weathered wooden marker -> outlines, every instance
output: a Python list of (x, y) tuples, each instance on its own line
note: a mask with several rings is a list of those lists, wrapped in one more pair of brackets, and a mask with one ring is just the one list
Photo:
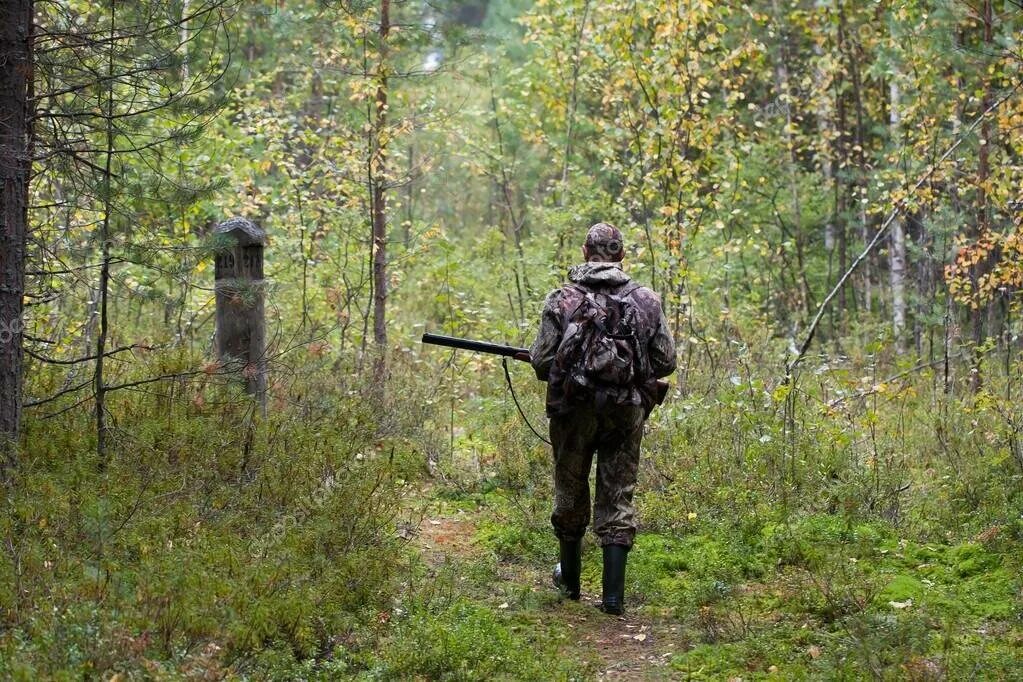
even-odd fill
[(245, 379), (247, 392), (257, 398), (264, 412), (267, 382), (266, 341), (264, 306), (263, 254), (266, 238), (264, 230), (245, 218), (235, 217), (220, 223), (214, 230), (216, 242), (215, 274), (216, 324), (216, 347), (219, 360), (226, 368), (238, 370)]

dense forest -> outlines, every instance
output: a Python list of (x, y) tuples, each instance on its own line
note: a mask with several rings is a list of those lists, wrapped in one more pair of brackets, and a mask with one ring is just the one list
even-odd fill
[[(1018, 679), (1023, 665), (1023, 379), (1021, 293), (1023, 286), (1023, 5), (1013, 0), (712, 2), (699, 0), (8, 0), (0, 4), (0, 446), (4, 511), (0, 516), (0, 676), (12, 679)], [(544, 298), (578, 261), (587, 227), (604, 220), (625, 234), (627, 272), (659, 293), (679, 356), (668, 397), (647, 422), (637, 493), (640, 527), (627, 578), (628, 614), (612, 619), (587, 604), (600, 587), (599, 546), (585, 545), (582, 604), (561, 601), (548, 580), (558, 549), (550, 525), (551, 451), (529, 428), (545, 429), (543, 386), (524, 365), (419, 344), (425, 330), (522, 347), (534, 339)], [(258, 353), (243, 361), (225, 355), (220, 306), (256, 311), (265, 322)], [(238, 246), (252, 281), (226, 289), (239, 228), (255, 241)]]

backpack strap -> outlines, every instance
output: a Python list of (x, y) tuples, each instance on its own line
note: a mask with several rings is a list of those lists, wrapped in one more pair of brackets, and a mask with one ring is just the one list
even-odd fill
[(617, 293), (613, 294), (618, 297), (623, 299), (629, 296), (643, 286), (633, 281), (631, 281), (626, 284)]
[(567, 316), (567, 320), (573, 318), (585, 301), (586, 297), (592, 292), (578, 284), (570, 283), (562, 287), (563, 290), (569, 290), (573, 292), (579, 297), (579, 301), (577, 304)]
[(576, 292), (583, 295), (590, 294), (595, 294), (615, 296), (621, 298), (627, 297), (643, 286), (631, 280), (615, 291), (590, 288), (578, 283), (573, 282), (564, 285), (562, 289), (571, 289)]

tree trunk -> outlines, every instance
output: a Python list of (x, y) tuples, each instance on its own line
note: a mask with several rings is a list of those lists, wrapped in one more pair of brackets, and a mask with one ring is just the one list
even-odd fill
[[(848, 232), (846, 210), (846, 192), (842, 174), (839, 172), (834, 175), (834, 193), (835, 233), (837, 242), (839, 278), (848, 268)], [(839, 169), (847, 169), (849, 165), (846, 105), (844, 93), (844, 76), (839, 71), (838, 80), (835, 88), (837, 128), (836, 147), (836, 163)], [(847, 316), (849, 308), (845, 286), (838, 293), (838, 306), (841, 332), (843, 336), (847, 331)], [(840, 21), (837, 28), (837, 49), (840, 55), (843, 53), (845, 40), (844, 14), (840, 14)]]
[[(990, 174), (990, 149), (994, 143), (991, 118), (985, 117), (980, 126), (980, 145), (978, 151), (976, 225), (973, 236), (974, 242), (984, 237), (989, 232), (989, 198), (986, 187)], [(972, 390), (976, 391), (981, 388), (983, 381), (981, 371), (981, 355), (980, 348), (985, 338), (984, 316), (980, 306), (976, 305), (971, 310), (971, 328), (973, 340), (973, 365), (970, 384)], [(991, 49), (993, 41), (993, 10), (991, 0), (985, 0), (982, 11), (983, 27), (983, 39), (986, 49)], [(994, 102), (991, 79), (985, 68), (982, 75), (983, 83), (983, 97), (980, 111), (987, 111)], [(972, 275), (975, 293), (979, 297), (979, 282), (987, 270), (987, 262), (982, 260), (974, 266)]]
[[(861, 77), (861, 59), (860, 46), (856, 40), (845, 41), (846, 47), (845, 53), (851, 79), (855, 119), (854, 134), (854, 148), (856, 159), (856, 170), (855, 179), (849, 184), (850, 198), (850, 206), (857, 207), (860, 224), (861, 241), (866, 245), (871, 238), (865, 204), (863, 202), (867, 179), (867, 171), (865, 153), (866, 141), (864, 104)], [(864, 313), (869, 316), (873, 307), (873, 292), (872, 255), (868, 254), (863, 264), (862, 273), (862, 292)], [(844, 10), (840, 3), (841, 23), (846, 28)]]
[[(900, 215), (893, 221), (890, 228), (890, 281), (892, 293), (892, 321), (896, 352), (900, 354), (904, 351), (905, 345), (904, 341), (906, 322), (905, 282), (906, 278), (906, 239), (903, 221)], [(890, 114), (890, 138), (893, 144), (901, 146), (901, 124), (900, 101), (901, 97), (897, 71), (892, 77), (889, 86)]]
[(578, 85), (580, 65), (580, 52), (590, 7), (590, 0), (586, 0), (584, 5), (575, 40), (572, 67), (572, 76), (566, 125), (566, 138), (562, 172), (559, 193), (558, 205), (563, 207), (568, 193), (568, 179), (572, 150), (572, 142), (578, 97)]
[(182, 0), (181, 7), (181, 19), (179, 31), (179, 39), (181, 48), (184, 53), (181, 68), (181, 79), (183, 88), (187, 88), (187, 82), (190, 76), (188, 56), (189, 42), (189, 31), (187, 19), (189, 15), (191, 0)]
[(100, 225), (101, 249), (102, 254), (99, 290), (99, 331), (96, 344), (96, 360), (94, 378), (95, 404), (95, 415), (97, 434), (97, 455), (100, 468), (105, 468), (107, 459), (106, 385), (104, 375), (104, 359), (108, 334), (108, 309), (111, 256), (110, 252), (112, 200), (112, 166), (114, 147), (114, 53), (116, 45), (115, 20), (116, 2), (112, 1), (110, 7), (110, 29), (107, 73), (109, 80), (104, 99), (100, 98), (99, 107), (104, 110), (105, 138), (105, 157), (103, 167), (103, 215)]
[(374, 304), (373, 318), (374, 338), (378, 354), (375, 367), (376, 379), (381, 380), (386, 372), (387, 335), (386, 320), (386, 304), (388, 292), (387, 269), (387, 236), (386, 194), (387, 146), (385, 131), (387, 120), (388, 94), (387, 57), (387, 41), (390, 31), (390, 0), (381, 0), (380, 7), (378, 81), (375, 100), (374, 143), (374, 159), (371, 163), (372, 183), (372, 238), (373, 260)]
[[(825, 185), (831, 187), (834, 175), (834, 146), (832, 141), (834, 136), (833, 106), (829, 98), (830, 94), (826, 89), (826, 75), (819, 65), (815, 71), (814, 81), (815, 91), (820, 94), (816, 109), (818, 131), (822, 141), (822, 170), (825, 180)], [(824, 247), (828, 255), (829, 271), (835, 247), (835, 217), (833, 213), (828, 219), (824, 227)], [(820, 47), (815, 45), (814, 52), (819, 59), (824, 52)]]
[(5, 480), (16, 463), (16, 449), (21, 417), (23, 370), (22, 329), (23, 302), (25, 287), (25, 258), (28, 217), (28, 202), (31, 168), (33, 51), (33, 0), (5, 0), (0, 5), (0, 54), (4, 55), (0, 68), (0, 352), (0, 476)]
[[(783, 134), (788, 155), (787, 168), (791, 198), (793, 233), (799, 264), (801, 306), (805, 309), (808, 319), (812, 318), (813, 310), (812, 297), (806, 277), (805, 270), (802, 266), (804, 255), (804, 239), (802, 229), (802, 212), (798, 181), (798, 158), (795, 137), (793, 133), (793, 114), (792, 110), (795, 100), (792, 96), (787, 61), (788, 57), (785, 47), (788, 43), (786, 35), (782, 32), (779, 36), (778, 51), (775, 72), (776, 88), (778, 92), (778, 101), (782, 102), (785, 119)], [(783, 26), (783, 17), (779, 9), (777, 0), (772, 0), (772, 7), (777, 23)]]
[[(836, 246), (838, 253), (837, 273), (839, 277), (848, 269), (848, 236), (846, 196), (845, 184), (840, 173), (835, 173), (833, 181)], [(848, 147), (845, 128), (846, 122), (845, 99), (840, 89), (836, 89), (836, 103), (838, 131), (838, 136), (836, 144), (840, 168), (848, 168)], [(841, 331), (844, 336), (847, 330), (847, 318), (849, 307), (845, 285), (838, 294), (838, 307)]]

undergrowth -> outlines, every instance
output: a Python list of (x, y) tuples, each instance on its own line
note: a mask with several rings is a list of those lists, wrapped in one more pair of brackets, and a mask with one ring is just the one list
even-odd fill
[[(149, 393), (119, 393), (112, 405), (114, 447), (104, 465), (94, 453), (91, 416), (85, 409), (28, 421), (19, 473), (0, 522), (0, 676), (16, 679), (146, 678), (311, 679), (588, 679), (597, 671), (594, 652), (572, 629), (580, 616), (544, 586), (557, 549), (550, 527), (550, 452), (523, 427), (497, 380), (438, 389), (399, 364), (386, 394), (320, 367), (274, 389), (266, 418), (231, 387), (208, 382)], [(790, 386), (740, 361), (690, 379), (648, 423), (637, 500), (642, 526), (629, 562), (627, 595), (631, 615), (652, 628), (666, 674), (697, 679), (910, 679), (1009, 678), (1023, 666), (1019, 548), (1023, 535), (1023, 496), (1013, 417), (996, 376), (979, 395), (944, 393), (927, 369), (882, 382), (879, 371), (848, 360), (805, 373)], [(431, 509), (459, 509), (475, 530), (472, 553), (432, 566), (413, 542)], [(600, 594), (600, 549), (588, 540), (584, 554), (583, 592)], [(515, 373), (525, 410), (538, 422), (543, 396)]]
[[(791, 386), (738, 362), (715, 382), (704, 375), (648, 422), (637, 502), (642, 524), (629, 565), (627, 593), (634, 611), (655, 622), (675, 624), (665, 637), (675, 651), (669, 662), (677, 674), (695, 679), (757, 678), (1010, 679), (1023, 665), (1023, 631), (1019, 549), (1023, 516), (1020, 461), (1013, 455), (1014, 419), (999, 396), (1007, 390), (1003, 375), (978, 395), (943, 393), (929, 370), (906, 373), (896, 381), (879, 380), (877, 370), (847, 361), (840, 367), (823, 365)], [(464, 469), (458, 489), (487, 502), (487, 521), (480, 526), (479, 541), (497, 558), (547, 571), (557, 553), (547, 522), (552, 497), (547, 474), (534, 475), (548, 454), (534, 442), (511, 437), (494, 451), (493, 475), (472, 487)], [(584, 554), (583, 590), (600, 595), (600, 553), (591, 542)], [(479, 440), (498, 438), (515, 418), (480, 418)]]

